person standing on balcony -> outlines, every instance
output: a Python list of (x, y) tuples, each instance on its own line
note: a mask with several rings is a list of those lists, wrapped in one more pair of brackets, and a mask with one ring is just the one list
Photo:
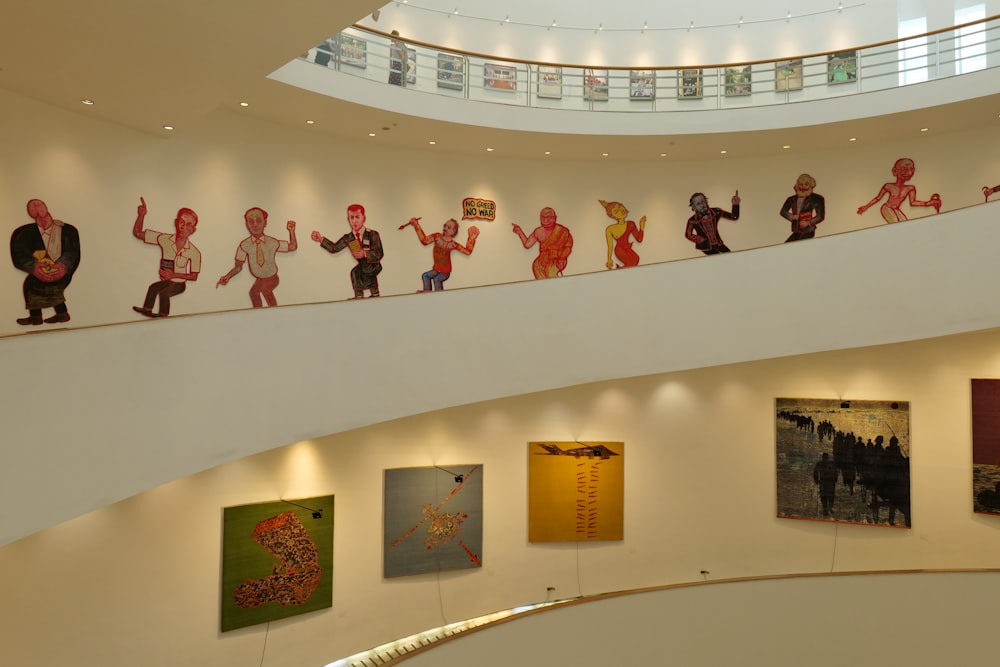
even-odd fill
[(406, 79), (405, 74), (408, 67), (408, 56), (406, 44), (400, 39), (398, 30), (391, 31), (390, 50), (390, 70), (388, 84), (405, 87)]

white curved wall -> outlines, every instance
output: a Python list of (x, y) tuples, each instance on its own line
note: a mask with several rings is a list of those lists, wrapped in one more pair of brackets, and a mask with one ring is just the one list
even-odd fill
[[(5, 94), (5, 107), (17, 122), (4, 128), (4, 140), (23, 161), (0, 163), (0, 189), (12, 230), (29, 196), (43, 196), (55, 214), (79, 225), (85, 257), (69, 295), (75, 326), (128, 321), (156, 262), (130, 234), (137, 197), (144, 194), (154, 219), (168, 220), (171, 208), (191, 204), (202, 216), (197, 241), (205, 256), (204, 279), (176, 302), (175, 313), (243, 309), (236, 312), (74, 331), (46, 331), (0, 340), (5, 378), (3, 385), (8, 463), (0, 474), (1, 544), (174, 479), (275, 446), (440, 408), (593, 381), (815, 351), (927, 337), (1000, 326), (992, 294), (993, 203), (890, 227), (853, 209), (872, 196), (901, 152), (917, 160), (920, 192), (939, 191), (948, 207), (974, 204), (1000, 171), (997, 156), (979, 149), (996, 128), (929, 138), (907, 145), (871, 143), (855, 151), (683, 164), (548, 163), (464, 158), (458, 171), (453, 156), (395, 152), (353, 143), (318, 143), (307, 132), (279, 129), (221, 111), (172, 141), (152, 139)], [(470, 194), (497, 200), (500, 217), (483, 227), (476, 254), (458, 266), (449, 288), (525, 279), (532, 257), (509, 231), (513, 220), (528, 224), (540, 206), (552, 203), (577, 237), (569, 272), (602, 271), (546, 283), (517, 283), (437, 295), (283, 308), (272, 312), (247, 311), (246, 281), (213, 290), (213, 277), (229, 270), (245, 207), (264, 204), (279, 219), (295, 216), (303, 229), (339, 230), (345, 204), (364, 200), (387, 241), (383, 294), (409, 294), (430, 258), (411, 235), (391, 228), (415, 213), (443, 220)], [(828, 200), (828, 218), (817, 241), (702, 259), (682, 236), (689, 192), (704, 190), (716, 201), (738, 187), (743, 198), (743, 218), (723, 232), (734, 249), (781, 242), (788, 228), (775, 214), (796, 175), (811, 170)], [(283, 264), (280, 298), (316, 302), (349, 297), (348, 260), (332, 258), (304, 240), (302, 249)], [(690, 260), (610, 274), (603, 272), (605, 216), (597, 197), (618, 198), (649, 219), (643, 261)], [(0, 264), (7, 331), (22, 312), (19, 271)], [(387, 160), (412, 177), (402, 194), (381, 182)], [(437, 348), (447, 349), (453, 359), (444, 387), (427, 388), (440, 373)], [(330, 155), (350, 156), (350, 169), (327, 173)], [(610, 356), (606, 343), (620, 339), (634, 343)], [(851, 319), (822, 319), (830, 311), (851, 313)], [(29, 513), (18, 509), (25, 496), (36, 498)], [(867, 225), (882, 225), (863, 232), (835, 235)], [(268, 363), (263, 381), (256, 367), (260, 358)]]

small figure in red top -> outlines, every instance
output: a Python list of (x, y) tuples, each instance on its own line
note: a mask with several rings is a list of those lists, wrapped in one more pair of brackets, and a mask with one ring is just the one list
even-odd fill
[(406, 224), (399, 226), (400, 230), (412, 225), (422, 245), (433, 245), (433, 265), (432, 269), (422, 274), (423, 287), (420, 292), (440, 291), (444, 290), (443, 283), (449, 278), (452, 271), (451, 252), (456, 250), (465, 255), (471, 255), (475, 246), (476, 240), (479, 234), (479, 230), (476, 226), (469, 227), (466, 245), (459, 244), (455, 239), (459, 231), (459, 223), (453, 218), (444, 222), (442, 233), (425, 234), (420, 225), (420, 218), (414, 216)]

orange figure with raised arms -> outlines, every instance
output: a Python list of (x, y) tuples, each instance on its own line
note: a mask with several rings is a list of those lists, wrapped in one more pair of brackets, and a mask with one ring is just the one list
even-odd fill
[(900, 158), (894, 164), (892, 171), (895, 181), (884, 184), (877, 195), (870, 202), (858, 208), (857, 213), (860, 215), (888, 194), (888, 199), (880, 208), (880, 212), (884, 220), (888, 223), (894, 223), (909, 220), (900, 207), (905, 200), (911, 206), (932, 207), (939, 213), (942, 202), (939, 194), (935, 193), (926, 201), (916, 200), (916, 187), (907, 183), (915, 174), (915, 164), (913, 160), (908, 158)]
[[(609, 202), (602, 200), (598, 200), (610, 218), (617, 221), (606, 228), (607, 256), (606, 269), (638, 266), (640, 259), (638, 255), (632, 247), (631, 237), (639, 244), (643, 241), (646, 216), (642, 216), (637, 227), (635, 221), (627, 220), (628, 210), (620, 201)], [(622, 264), (615, 267), (613, 257)]]
[(534, 229), (530, 236), (526, 234), (518, 224), (513, 223), (512, 230), (520, 239), (524, 248), (531, 248), (535, 243), (539, 243), (539, 254), (532, 264), (532, 269), (535, 279), (551, 278), (561, 276), (567, 265), (569, 256), (572, 252), (573, 238), (568, 228), (557, 223), (557, 214), (551, 207), (546, 207), (540, 210), (540, 225)]

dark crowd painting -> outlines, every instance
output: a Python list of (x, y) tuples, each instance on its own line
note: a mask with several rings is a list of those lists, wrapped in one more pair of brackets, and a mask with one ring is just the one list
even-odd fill
[(386, 469), (384, 475), (384, 576), (388, 578), (408, 575), (482, 567), (483, 525), (483, 465), (465, 464), (410, 468)]
[(775, 410), (777, 517), (881, 526), (910, 527), (912, 519), (910, 509), (910, 435), (908, 402), (864, 400), (777, 398)]
[(1000, 515), (1000, 379), (973, 379), (971, 383), (972, 407), (973, 488), (974, 512)]
[(221, 631), (226, 631), (289, 617), (332, 606), (332, 578), (334, 495), (277, 501), (223, 508), (223, 534), (221, 616)]

